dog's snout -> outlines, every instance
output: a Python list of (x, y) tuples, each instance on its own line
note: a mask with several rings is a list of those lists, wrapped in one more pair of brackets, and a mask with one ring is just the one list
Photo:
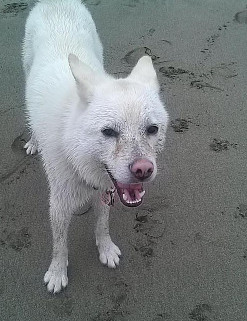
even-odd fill
[(130, 169), (132, 173), (137, 179), (142, 180), (149, 178), (152, 174), (154, 170), (154, 166), (153, 163), (146, 159), (137, 159), (130, 167)]

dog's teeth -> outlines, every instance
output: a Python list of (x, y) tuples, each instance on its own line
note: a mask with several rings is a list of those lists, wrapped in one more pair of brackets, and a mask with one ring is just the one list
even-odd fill
[(124, 193), (123, 196), (124, 201), (127, 201), (127, 197)]
[(143, 190), (140, 194), (141, 199), (144, 195), (145, 193), (145, 190)]

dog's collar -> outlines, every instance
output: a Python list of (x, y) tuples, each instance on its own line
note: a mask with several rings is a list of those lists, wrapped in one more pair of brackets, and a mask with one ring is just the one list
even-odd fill
[[(115, 201), (114, 199), (114, 195), (116, 190), (116, 188), (112, 188), (114, 189), (110, 189), (104, 190), (106, 191), (101, 194), (101, 199), (102, 203), (107, 205), (109, 206), (113, 206)], [(105, 164), (105, 168), (107, 172), (111, 179), (112, 179), (112, 176), (106, 165)], [(100, 190), (100, 187), (96, 187), (95, 185), (92, 185), (92, 188), (95, 190)]]
[[(107, 205), (109, 206), (113, 206), (115, 201), (114, 199), (114, 195), (116, 190), (114, 187), (114, 189), (110, 189), (106, 190), (101, 195), (101, 199), (102, 203)], [(91, 187), (95, 190), (99, 190), (101, 188), (94, 186)]]
[(114, 196), (116, 189), (109, 189), (111, 190), (106, 190), (105, 192), (101, 194), (101, 199), (102, 203), (109, 206), (113, 206), (114, 204)]

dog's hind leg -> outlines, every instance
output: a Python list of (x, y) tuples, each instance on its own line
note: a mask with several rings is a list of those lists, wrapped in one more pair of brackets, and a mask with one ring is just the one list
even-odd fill
[(109, 232), (109, 216), (110, 206), (103, 203), (98, 192), (97, 195), (93, 203), (96, 220), (95, 234), (96, 240), (96, 244), (98, 248), (99, 254), (99, 258), (102, 264), (106, 265), (111, 268), (115, 268), (119, 263), (119, 256), (121, 256), (121, 252), (119, 248), (112, 242)]

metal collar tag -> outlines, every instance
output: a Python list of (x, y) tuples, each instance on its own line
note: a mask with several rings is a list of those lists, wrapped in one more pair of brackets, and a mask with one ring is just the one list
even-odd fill
[(106, 190), (106, 192), (101, 195), (101, 201), (105, 204), (109, 206), (113, 206), (114, 204), (114, 197), (115, 189), (110, 189), (112, 190)]

